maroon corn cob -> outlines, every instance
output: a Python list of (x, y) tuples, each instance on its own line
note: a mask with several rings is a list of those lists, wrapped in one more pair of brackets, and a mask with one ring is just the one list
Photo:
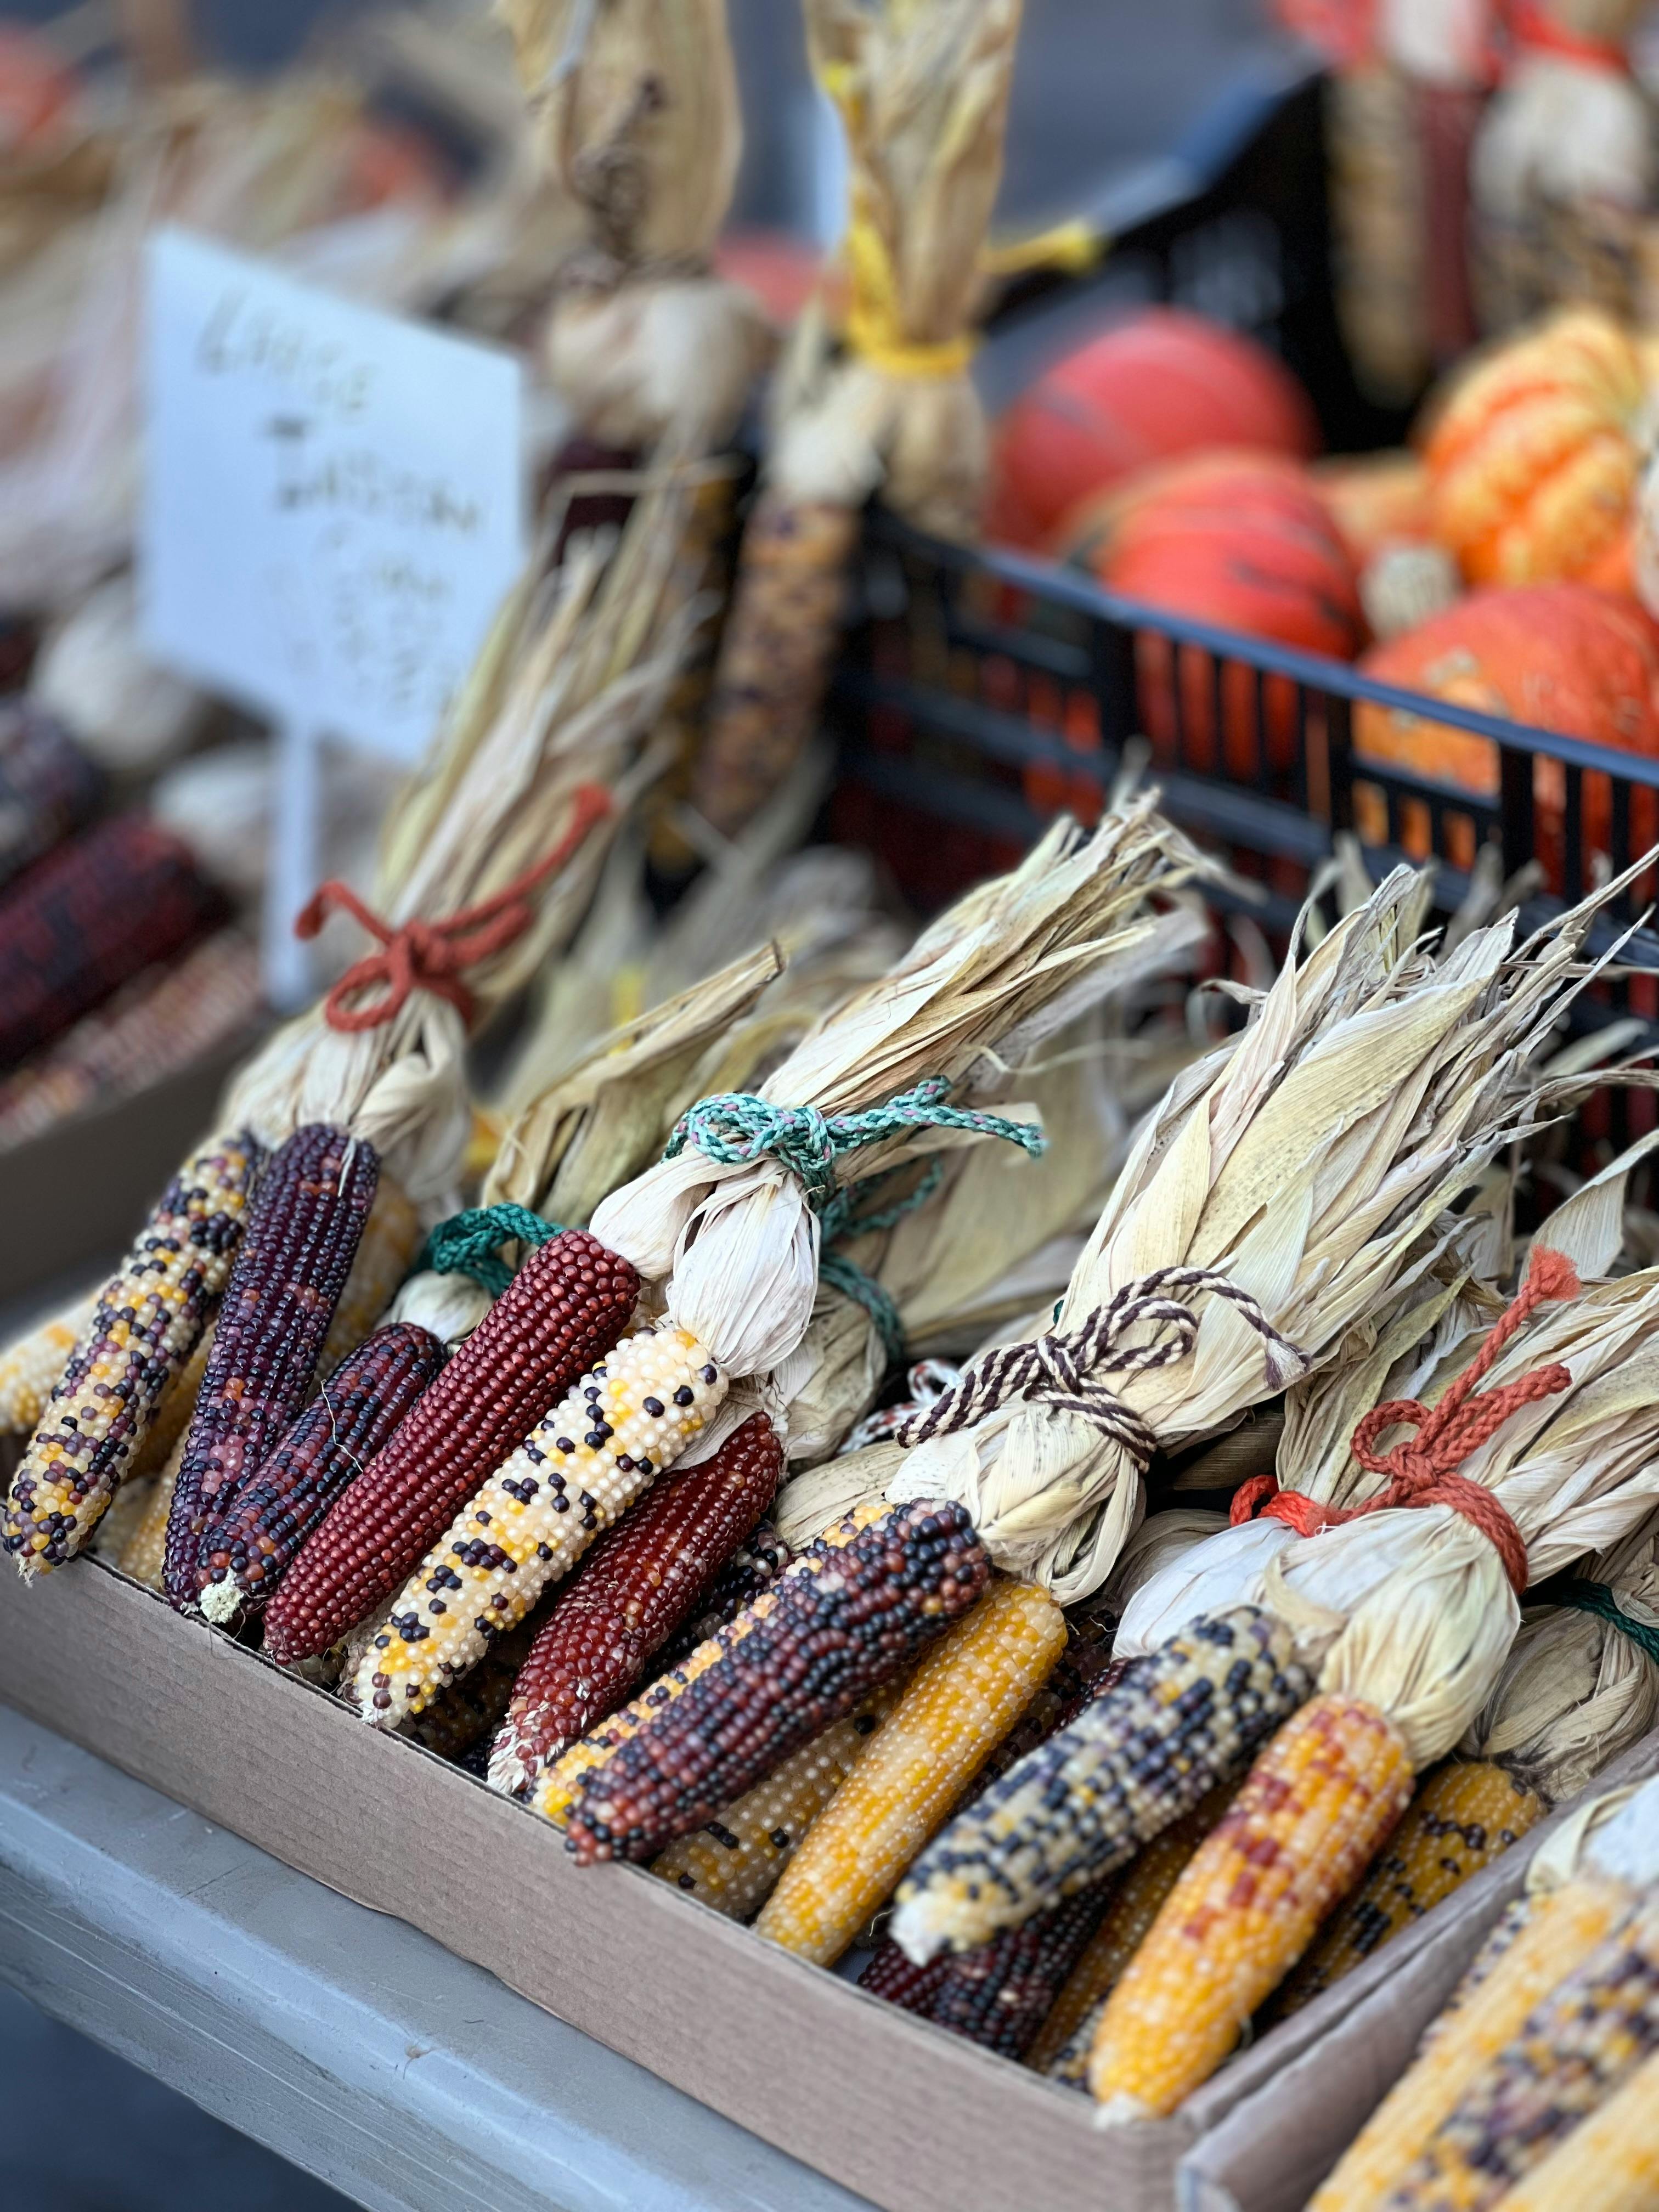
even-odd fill
[(142, 816), (114, 817), (59, 846), (0, 895), (0, 1067), (9, 1067), (59, 1036), (144, 969), (165, 962), (228, 918), (225, 896), (202, 876), (185, 844)]
[(549, 1409), (620, 1340), (638, 1295), (638, 1278), (631, 1266), (584, 1231), (566, 1231), (531, 1254), (479, 1328), (464, 1342), (381, 1450), (341, 1495), (302, 1547), (265, 1614), (264, 1649), (284, 1664), (323, 1652), (398, 1590), (413, 1567), (482, 1485), (518, 1449)]
[(101, 801), (105, 780), (101, 770), (57, 718), (23, 697), (15, 697), (0, 705), (0, 884), (5, 884), (94, 817)]
[(375, 1331), (344, 1360), (248, 1480), (233, 1487), (202, 1533), (196, 1566), (196, 1587), (204, 1614), (222, 1625), (261, 1613), (301, 1544), (344, 1486), (380, 1449), (443, 1364), (444, 1347), (429, 1331), (412, 1324), (398, 1322)]
[(732, 1555), (699, 1600), (699, 1609), (695, 1618), (676, 1631), (656, 1654), (659, 1671), (678, 1665), (702, 1644), (727, 1625), (769, 1586), (791, 1562), (793, 1553), (769, 1520), (763, 1518)]
[(1109, 1881), (1048, 1907), (1018, 1928), (1005, 1929), (979, 1949), (953, 1955), (945, 1954), (934, 1962), (944, 1967), (926, 2013), (936, 2024), (1012, 2060), (1023, 2059), (1103, 1917), (1113, 1890)]
[(335, 1308), (350, 1269), (378, 1181), (378, 1158), (371, 1147), (331, 1124), (311, 1124), (295, 1132), (276, 1152), (260, 1182), (252, 1214), (220, 1308), (215, 1337), (180, 1464), (167, 1526), (163, 1583), (168, 1601), (181, 1611), (196, 1604), (198, 1545), (222, 1503), (252, 1474), (305, 1401)]
[(943, 1954), (920, 1966), (909, 1959), (890, 1936), (884, 1936), (859, 1977), (858, 1986), (876, 1997), (924, 2017), (930, 2016), (933, 2000), (944, 1980), (950, 1960)]
[(723, 1563), (775, 1499), (782, 1466), (782, 1449), (766, 1415), (757, 1413), (733, 1432), (708, 1463), (678, 1471), (650, 1491), (597, 1546), (582, 1571), (557, 1601), (519, 1678), (504, 1725), (491, 1753), (490, 1778), (495, 1787), (521, 1795), (558, 1753), (621, 1706), (666, 1638), (692, 1609)]
[(780, 1577), (768, 1614), (586, 1777), (568, 1824), (566, 1844), (583, 1865), (611, 1857), (648, 1858), (676, 1837), (702, 1825), (901, 1668), (976, 1601), (989, 1580), (990, 1563), (963, 1508), (952, 1503), (896, 1508), (840, 1548), (815, 1544), (805, 1556), (808, 1571)]

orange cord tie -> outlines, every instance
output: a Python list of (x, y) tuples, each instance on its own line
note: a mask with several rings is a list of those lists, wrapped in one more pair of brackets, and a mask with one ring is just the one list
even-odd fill
[[(1362, 1468), (1392, 1478), (1385, 1489), (1358, 1507), (1345, 1509), (1322, 1504), (1299, 1492), (1282, 1492), (1273, 1474), (1252, 1478), (1235, 1495), (1230, 1516), (1234, 1526), (1246, 1522), (1257, 1512), (1282, 1520), (1304, 1537), (1386, 1508), (1449, 1504), (1484, 1534), (1497, 1550), (1517, 1596), (1525, 1592), (1528, 1579), (1526, 1545), (1508, 1510), (1492, 1492), (1456, 1471), (1519, 1408), (1570, 1387), (1569, 1370), (1559, 1361), (1477, 1397), (1475, 1389), (1538, 1304), (1577, 1296), (1581, 1286), (1573, 1264), (1561, 1254), (1540, 1246), (1534, 1249), (1524, 1286), (1489, 1334), (1480, 1351), (1432, 1409), (1414, 1400), (1383, 1402), (1364, 1416), (1354, 1431), (1351, 1447)], [(1401, 1423), (1416, 1427), (1416, 1436), (1382, 1455), (1374, 1448), (1376, 1437)]]
[[(583, 784), (574, 793), (572, 821), (556, 848), (493, 896), (437, 922), (413, 921), (395, 929), (373, 913), (344, 882), (331, 878), (320, 886), (295, 921), (295, 934), (304, 941), (315, 938), (333, 910), (348, 912), (383, 948), (356, 962), (328, 991), (322, 1007), (328, 1024), (338, 1031), (356, 1032), (380, 1026), (396, 1018), (414, 990), (422, 988), (453, 1006), (470, 1027), (475, 1013), (475, 1000), (462, 978), (465, 972), (505, 949), (532, 926), (536, 915), (529, 896), (569, 860), (594, 826), (613, 810), (610, 792), (595, 784)], [(349, 1003), (356, 994), (379, 988), (380, 995), (360, 1006)]]
[(1507, 15), (1512, 59), (1526, 54), (1547, 54), (1623, 77), (1632, 73), (1632, 64), (1626, 50), (1618, 43), (1577, 33), (1550, 15), (1534, 0), (1515, 0)]

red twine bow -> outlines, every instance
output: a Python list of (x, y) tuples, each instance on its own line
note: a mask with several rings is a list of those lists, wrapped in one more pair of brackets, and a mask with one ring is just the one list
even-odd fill
[[(333, 910), (349, 913), (383, 948), (356, 962), (332, 987), (324, 1000), (324, 1017), (337, 1031), (356, 1032), (382, 1025), (397, 1017), (414, 989), (424, 989), (454, 1006), (470, 1027), (476, 1005), (463, 973), (506, 948), (532, 926), (536, 913), (530, 895), (568, 862), (595, 825), (612, 811), (612, 798), (602, 787), (585, 783), (574, 793), (572, 820), (558, 846), (493, 896), (435, 923), (414, 921), (394, 929), (366, 907), (347, 884), (331, 878), (320, 886), (295, 921), (295, 934), (305, 941), (317, 935)], [(361, 1005), (350, 1003), (358, 994), (378, 988), (380, 994)]]
[[(1465, 1459), (1491, 1437), (1514, 1411), (1570, 1387), (1571, 1372), (1558, 1361), (1480, 1396), (1475, 1389), (1538, 1304), (1577, 1296), (1581, 1286), (1573, 1264), (1559, 1253), (1535, 1247), (1525, 1285), (1490, 1333), (1480, 1352), (1432, 1409), (1416, 1401), (1386, 1401), (1365, 1415), (1354, 1431), (1351, 1447), (1362, 1468), (1392, 1478), (1385, 1490), (1352, 1510), (1322, 1504), (1301, 1493), (1281, 1492), (1271, 1473), (1243, 1484), (1232, 1503), (1231, 1519), (1235, 1526), (1248, 1522), (1259, 1507), (1264, 1516), (1281, 1519), (1304, 1537), (1386, 1508), (1449, 1504), (1484, 1534), (1497, 1549), (1517, 1597), (1528, 1584), (1526, 1546), (1510, 1513), (1492, 1492), (1456, 1472)], [(1392, 1425), (1414, 1425), (1417, 1435), (1383, 1455), (1375, 1449), (1376, 1439)]]

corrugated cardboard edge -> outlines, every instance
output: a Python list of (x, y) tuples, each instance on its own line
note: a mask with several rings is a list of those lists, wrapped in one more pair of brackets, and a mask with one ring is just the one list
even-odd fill
[(0, 1585), (0, 1695), (21, 1711), (355, 1900), (407, 1920), (517, 1991), (890, 2212), (1162, 2212), (1172, 2203), (1175, 2167), (1194, 2133), (1185, 2121), (1102, 2135), (1084, 2101), (878, 2002), (781, 1951), (630, 1867), (577, 1870), (548, 1824), (409, 1742), (373, 1731), (347, 1709), (94, 1560), (85, 1559), (27, 1589), (9, 1576)]

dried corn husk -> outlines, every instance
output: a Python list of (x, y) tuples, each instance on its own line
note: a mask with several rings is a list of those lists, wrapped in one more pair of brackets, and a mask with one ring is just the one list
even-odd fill
[[(1584, 975), (1579, 951), (1607, 890), (1516, 949), (1513, 916), (1473, 932), (1440, 961), (1417, 939), (1429, 899), (1428, 878), (1398, 869), (1304, 958), (1297, 945), (1243, 1033), (1177, 1079), (1137, 1145), (1072, 1279), (1057, 1326), (1074, 1329), (1117, 1291), (1170, 1264), (1212, 1267), (1258, 1301), (1269, 1322), (1314, 1369), (1336, 1360), (1350, 1332), (1388, 1304), (1437, 1256), (1436, 1222), (1453, 1199), (1477, 1183), (1500, 1149), (1534, 1125), (1547, 1079), (1536, 1064), (1554, 1024)], [(1041, 1578), (1065, 1600), (1085, 1593), (1103, 1580), (1137, 1513), (1140, 1473), (1128, 1452), (1079, 1415), (1014, 1401), (957, 1433), (934, 1436), (911, 1453), (890, 1496), (960, 1498), (1000, 1565)], [(1232, 1304), (1205, 1293), (1191, 1356), (1126, 1378), (1119, 1394), (1166, 1449), (1224, 1427), (1294, 1378)]]
[(985, 235), (1000, 177), (1004, 128), (1021, 0), (805, 0), (812, 66), (844, 121), (851, 170), (851, 198), (844, 252), (850, 289), (847, 357), (817, 374), (792, 375), (792, 413), (778, 429), (763, 489), (747, 527), (691, 801), (715, 831), (732, 836), (778, 786), (812, 737), (835, 645), (846, 570), (864, 503), (878, 487), (895, 510), (921, 528), (957, 539), (977, 534), (989, 452), (983, 415), (968, 374)]

